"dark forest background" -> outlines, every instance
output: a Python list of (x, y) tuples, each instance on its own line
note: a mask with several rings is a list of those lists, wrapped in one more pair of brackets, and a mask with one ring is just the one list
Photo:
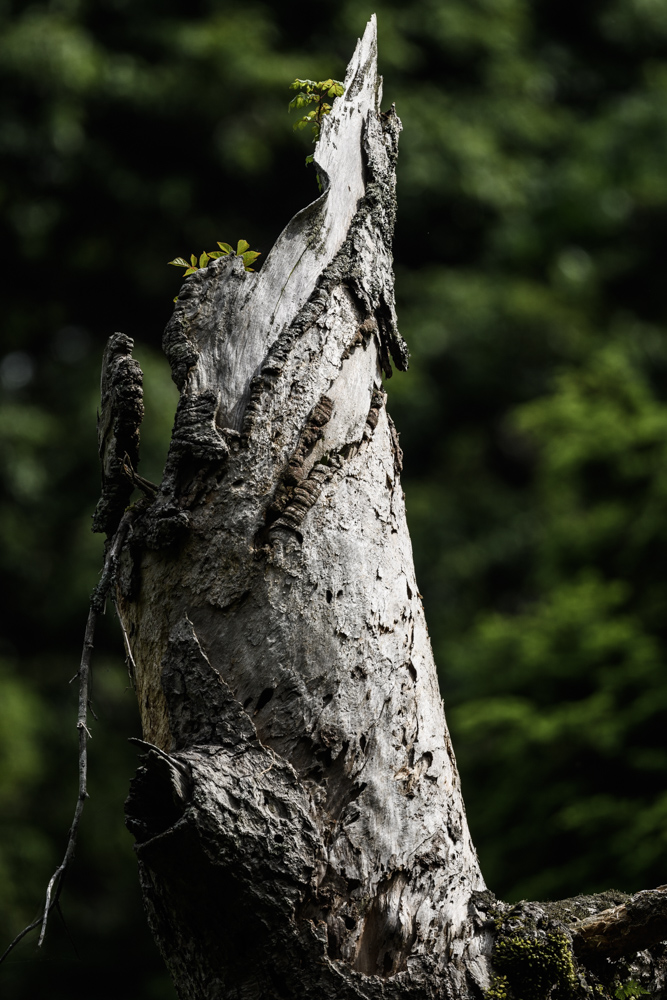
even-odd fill
[[(39, 910), (47, 880), (63, 854), (76, 794), (76, 672), (90, 592), (99, 576), (103, 539), (89, 530), (99, 485), (95, 425), (100, 358), (106, 336), (119, 329), (133, 337), (147, 378), (141, 473), (160, 479), (177, 395), (158, 345), (181, 279), (166, 261), (243, 238), (265, 256), (291, 215), (318, 195), (313, 170), (304, 166), (308, 135), (294, 132), (287, 108), (293, 78), (340, 78), (368, 16), (376, 10), (386, 107), (394, 101), (403, 123), (395, 252), (399, 322), (412, 354), (411, 371), (386, 383), (405, 454), (404, 484), (417, 566), (475, 843), (489, 887), (505, 898), (553, 898), (614, 887), (632, 891), (665, 883), (667, 732), (667, 282), (667, 0), (457, 0), (343, 0), (336, 5), (218, 0), (0, 0), (0, 234), (3, 262), (0, 429), (0, 564), (4, 626), (0, 657), (0, 936), (3, 947)], [(28, 939), (0, 970), (0, 993), (10, 998), (162, 1000), (175, 996), (144, 923), (123, 803), (137, 757), (126, 737), (140, 735), (117, 623), (109, 613), (97, 641), (90, 788), (75, 864), (62, 896), (64, 923), (53, 917), (42, 954)]]

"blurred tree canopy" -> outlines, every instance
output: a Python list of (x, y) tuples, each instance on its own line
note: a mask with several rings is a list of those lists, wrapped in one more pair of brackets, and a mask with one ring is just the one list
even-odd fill
[[(159, 480), (177, 396), (158, 346), (180, 278), (167, 260), (244, 238), (265, 255), (289, 218), (317, 195), (314, 173), (302, 165), (309, 138), (294, 133), (286, 110), (293, 78), (340, 78), (369, 14), (377, 12), (386, 104), (395, 102), (404, 125), (399, 162), (399, 216), (395, 245), (399, 321), (412, 352), (411, 372), (386, 384), (405, 452), (404, 483), (415, 553), (475, 843), (490, 887), (505, 898), (546, 898), (616, 887), (631, 891), (665, 882), (661, 859), (667, 837), (665, 640), (667, 588), (667, 308), (661, 252), (667, 241), (667, 5), (659, 0), (586, 0), (570, 6), (550, 0), (344, 0), (336, 6), (176, 0), (0, 0), (0, 226), (5, 258), (0, 386), (0, 561), (5, 619), (0, 657), (0, 933), (6, 942), (33, 917), (64, 846), (76, 794), (75, 692), (66, 684), (77, 668), (88, 597), (100, 569), (102, 540), (88, 530), (98, 490), (95, 423), (101, 350), (114, 329), (134, 336), (147, 380), (142, 473)], [(137, 757), (124, 738), (140, 734), (117, 628), (111, 616), (97, 644), (90, 802), (84, 815), (77, 861), (63, 896), (65, 927), (53, 919), (42, 956), (27, 942), (0, 971), (10, 997), (70, 997), (84, 977), (96, 997), (167, 998), (174, 995), (144, 925), (122, 804)]]

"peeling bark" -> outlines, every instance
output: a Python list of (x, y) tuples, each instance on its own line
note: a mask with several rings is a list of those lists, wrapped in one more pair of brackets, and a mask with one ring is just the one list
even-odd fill
[(117, 602), (136, 666), (136, 686), (147, 748), (127, 802), (127, 824), (136, 837), (142, 887), (151, 926), (182, 998), (477, 997), (512, 981), (491, 964), (494, 947), (519, 922), (518, 936), (562, 933), (572, 954), (570, 926), (535, 903), (528, 923), (486, 891), (470, 837), (416, 580), (400, 482), (401, 455), (397, 434), (386, 411), (382, 377), (407, 367), (407, 351), (395, 323), (391, 245), (396, 205), (394, 169), (400, 123), (393, 109), (381, 113), (374, 18), (348, 67), (345, 92), (323, 123), (315, 160), (325, 192), (290, 222), (258, 274), (246, 273), (240, 258), (224, 257), (185, 279), (163, 345), (181, 394), (163, 481), (137, 512), (117, 579)]
[(619, 959), (667, 940), (667, 885), (644, 891), (618, 905), (585, 917), (575, 925), (573, 931), (574, 947), (577, 954), (585, 956)]

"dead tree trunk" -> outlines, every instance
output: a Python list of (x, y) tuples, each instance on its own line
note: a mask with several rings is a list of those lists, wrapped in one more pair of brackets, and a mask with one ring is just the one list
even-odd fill
[[(512, 941), (537, 942), (538, 996), (568, 997), (584, 987), (572, 948), (574, 921), (624, 899), (588, 900), (562, 916), (534, 906), (511, 912), (486, 892), (470, 837), (415, 575), (400, 483), (401, 451), (385, 405), (382, 376), (407, 367), (407, 351), (395, 324), (391, 245), (396, 202), (394, 168), (400, 124), (393, 109), (381, 114), (374, 19), (350, 62), (344, 93), (324, 123), (315, 158), (324, 193), (290, 222), (259, 273), (246, 273), (239, 257), (224, 258), (186, 279), (163, 341), (181, 396), (162, 485), (138, 503), (116, 581), (116, 599), (134, 663), (146, 751), (126, 804), (150, 923), (181, 998), (374, 998), (510, 996), (531, 1000)], [(104, 413), (107, 488), (96, 524), (112, 532), (121, 515), (114, 505), (123, 476), (141, 486), (125, 453), (123, 433)], [(126, 339), (115, 336), (107, 353), (106, 406), (123, 409), (123, 377), (136, 403), (136, 376)], [(658, 975), (649, 955), (638, 974)]]

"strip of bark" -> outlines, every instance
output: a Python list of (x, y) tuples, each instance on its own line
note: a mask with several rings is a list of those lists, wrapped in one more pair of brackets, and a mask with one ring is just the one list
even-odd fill
[(639, 892), (629, 902), (607, 909), (581, 921), (572, 928), (573, 946), (576, 954), (583, 959), (594, 957), (617, 959), (649, 948), (667, 939), (667, 885), (651, 890)]

